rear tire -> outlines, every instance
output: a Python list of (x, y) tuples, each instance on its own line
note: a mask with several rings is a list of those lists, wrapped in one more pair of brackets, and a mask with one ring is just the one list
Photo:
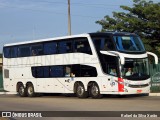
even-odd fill
[(26, 97), (27, 95), (26, 89), (23, 84), (20, 84), (18, 88), (18, 93), (20, 97)]
[(36, 95), (34, 91), (34, 88), (32, 84), (28, 84), (30, 85), (27, 85), (27, 93), (28, 97), (35, 97)]
[(88, 97), (88, 93), (89, 92), (85, 91), (84, 85), (82, 83), (78, 83), (76, 90), (76, 93), (77, 97), (82, 98), (87, 98)]
[(102, 96), (100, 93), (99, 87), (98, 87), (97, 83), (92, 83), (89, 90), (90, 96), (95, 99), (101, 98)]

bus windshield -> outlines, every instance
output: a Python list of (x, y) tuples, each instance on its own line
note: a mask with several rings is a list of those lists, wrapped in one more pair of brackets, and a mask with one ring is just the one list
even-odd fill
[(148, 59), (146, 58), (142, 59), (126, 59), (125, 63), (122, 67), (122, 76), (127, 79), (132, 80), (145, 80), (149, 78), (150, 77), (149, 74)]
[(115, 36), (113, 37), (115, 42), (115, 43), (118, 50), (124, 52), (144, 52), (145, 50), (145, 49), (141, 40), (138, 36)]

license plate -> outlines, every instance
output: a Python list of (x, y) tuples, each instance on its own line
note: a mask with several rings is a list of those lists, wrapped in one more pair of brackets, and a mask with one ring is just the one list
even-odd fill
[(141, 93), (143, 91), (141, 90), (137, 90), (137, 93)]

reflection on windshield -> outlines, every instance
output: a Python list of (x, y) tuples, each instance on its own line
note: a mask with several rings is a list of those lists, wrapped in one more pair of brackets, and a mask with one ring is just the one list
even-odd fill
[(139, 52), (144, 52), (145, 50), (142, 42), (139, 37), (133, 36), (114, 36), (114, 40), (116, 44), (117, 49), (121, 51), (131, 51), (134, 52), (132, 51)]
[(141, 79), (147, 79), (149, 78), (149, 74), (148, 69), (149, 71), (148, 64), (148, 59), (146, 58), (144, 59), (126, 59), (125, 64), (122, 69), (122, 74), (124, 78), (130, 79), (134, 80), (132, 79), (138, 79), (136, 80)]

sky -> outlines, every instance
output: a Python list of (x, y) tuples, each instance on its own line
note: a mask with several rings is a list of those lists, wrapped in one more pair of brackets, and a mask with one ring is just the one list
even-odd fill
[[(56, 37), (69, 35), (68, 34), (68, 19), (67, 15), (68, 11), (68, 3), (67, 5), (68, 0), (0, 0), (0, 52), (2, 52), (3, 45), (7, 43), (11, 43), (23, 41), (39, 39)], [(71, 2), (71, 23), (72, 33), (73, 35), (78, 34), (93, 32), (98, 32), (96, 31), (101, 30), (101, 26), (95, 23), (97, 20), (101, 20), (102, 19), (107, 15), (112, 16), (112, 12), (114, 11), (119, 12), (123, 10), (120, 7), (120, 5), (124, 5), (132, 7), (133, 2), (131, 1), (133, 0), (70, 0)], [(159, 2), (160, 2), (160, 0), (154, 0), (152, 1)]]

